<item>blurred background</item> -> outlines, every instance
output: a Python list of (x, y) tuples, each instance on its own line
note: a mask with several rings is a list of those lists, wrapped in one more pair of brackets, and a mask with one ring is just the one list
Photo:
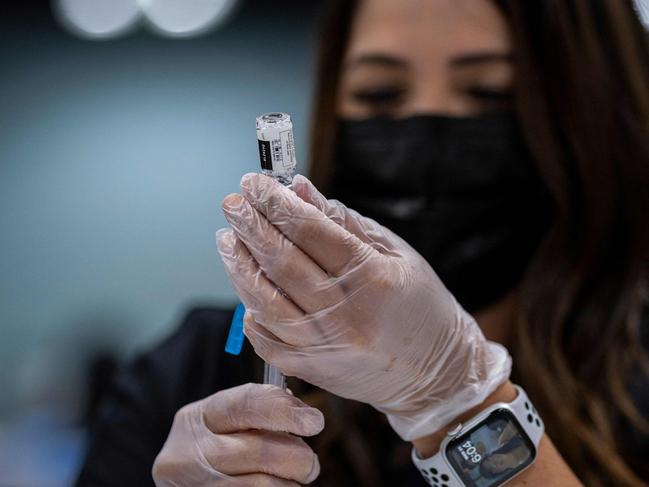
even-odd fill
[(287, 111), (293, 116), (299, 160), (304, 171), (314, 47), (320, 2), (241, 0), (46, 0), (5, 3), (0, 14), (0, 467), (0, 487), (71, 485), (84, 452), (85, 434), (83, 419), (96, 391), (116, 367), (169, 334), (191, 307), (231, 305), (236, 301), (215, 249), (214, 231), (226, 225), (218, 206), (226, 194), (237, 190), (241, 174), (259, 169), (254, 116), (269, 111)]

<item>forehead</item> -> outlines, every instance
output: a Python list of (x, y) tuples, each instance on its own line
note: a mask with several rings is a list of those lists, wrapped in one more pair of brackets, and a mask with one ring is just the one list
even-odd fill
[(347, 57), (370, 51), (385, 51), (403, 57), (432, 56), (443, 53), (451, 55), (455, 52), (464, 52), (471, 50), (509, 51), (510, 45), (507, 26), (501, 13), (491, 0), (360, 0), (358, 10), (354, 21), (347, 53)]

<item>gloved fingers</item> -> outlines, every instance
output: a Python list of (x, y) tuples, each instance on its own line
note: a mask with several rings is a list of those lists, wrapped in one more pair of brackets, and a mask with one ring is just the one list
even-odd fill
[[(265, 474), (248, 474), (246, 475), (233, 476), (232, 478), (236, 483), (232, 486), (251, 487), (299, 487), (299, 483)], [(215, 484), (215, 487), (218, 485), (220, 486), (224, 484)]]
[(251, 313), (246, 312), (244, 316), (244, 325), (243, 332), (250, 342), (258, 356), (268, 363), (278, 367), (284, 375), (295, 376), (294, 374), (290, 374), (288, 370), (285, 370), (278, 366), (276, 360), (280, 359), (280, 354), (276, 352), (290, 348), (294, 350), (296, 349), (288, 345), (273, 333), (268, 330), (266, 326), (257, 323), (255, 319)]
[(382, 253), (387, 253), (395, 248), (395, 243), (394, 235), (375, 221), (360, 214), (356, 211), (347, 207), (339, 201), (326, 199), (317, 189), (309, 179), (302, 175), (296, 175), (292, 184), (292, 189), (302, 200), (313, 205), (333, 221), (363, 241)]
[(301, 436), (312, 436), (321, 432), (324, 427), (324, 417), (320, 411), (307, 405), (299, 399), (280, 388), (267, 384), (253, 384), (249, 383), (229, 389), (220, 391), (198, 402), (205, 426), (213, 433), (223, 434), (253, 429), (290, 433)]
[(298, 348), (290, 345), (280, 340), (264, 326), (256, 322), (250, 313), (244, 317), (244, 333), (257, 353), (264, 361), (277, 367), (285, 375), (300, 378), (320, 387), (333, 372), (337, 365), (318, 359), (321, 355), (332, 348), (327, 345), (318, 345), (311, 347), (304, 347)]
[[(323, 307), (339, 301), (342, 297), (342, 292), (334, 280), (307, 255), (276, 228), (243, 197), (235, 193), (226, 197), (222, 203), (225, 216), (239, 238), (267, 277), (288, 296), (295, 304), (308, 313), (312, 313)], [(232, 274), (236, 280), (237, 275)]]
[[(291, 485), (278, 479), (308, 483), (319, 475), (319, 462), (315, 454), (298, 435), (313, 435), (321, 431), (324, 425), (324, 419), (321, 413), (280, 388), (271, 385), (248, 384), (219, 392), (202, 400), (186, 405), (176, 413), (170, 433), (162, 449), (156, 457), (152, 470), (154, 481), (160, 487), (188, 487), (196, 485), (255, 485), (245, 482), (248, 475), (258, 475), (250, 478), (262, 485)], [(273, 478), (263, 479), (260, 473)]]
[(283, 293), (279, 289), (276, 284), (269, 280), (247, 248), (231, 229), (222, 229), (216, 233), (217, 247), (228, 275), (239, 296), (249, 310), (255, 309), (260, 313), (264, 312), (269, 320), (275, 317), (296, 318), (302, 316), (304, 312)]
[(314, 206), (305, 202), (292, 191), (271, 178), (260, 174), (249, 173), (243, 176), (241, 183), (242, 194), (267, 220), (331, 276), (342, 276), (350, 267), (355, 267), (373, 255), (376, 251), (339, 225), (334, 222)]
[(250, 342), (258, 356), (268, 363), (278, 367), (283, 374), (289, 376), (298, 376), (295, 370), (286, 367), (286, 359), (287, 353), (299, 353), (298, 349), (282, 341), (274, 334), (268, 330), (266, 326), (259, 324), (250, 313), (246, 313), (244, 317), (244, 333)]
[(287, 433), (254, 430), (215, 436), (211, 442), (202, 447), (201, 452), (211, 467), (218, 472), (231, 476), (260, 473), (305, 484), (312, 482), (319, 475), (320, 467), (317, 456), (309, 446), (300, 438)]
[(317, 342), (322, 338), (322, 332), (315, 321), (303, 321), (304, 312), (273, 283), (266, 276), (241, 240), (237, 238), (231, 230), (219, 231), (217, 244), (227, 272), (237, 293), (247, 308), (246, 312), (254, 314), (258, 322), (264, 325), (281, 340), (289, 344), (297, 346), (307, 346)]
[(265, 474), (248, 474), (237, 476), (229, 476), (222, 478), (196, 482), (177, 483), (175, 482), (164, 482), (156, 481), (156, 487), (193, 487), (197, 486), (204, 487), (300, 487), (299, 483), (279, 478)]

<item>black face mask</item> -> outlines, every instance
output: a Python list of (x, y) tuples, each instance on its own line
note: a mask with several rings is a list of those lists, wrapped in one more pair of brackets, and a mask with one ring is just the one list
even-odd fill
[(470, 118), (458, 118), (424, 115), (403, 119), (380, 118), (354, 121), (346, 120), (339, 121), (332, 182), (328, 196), (335, 198), (394, 231), (425, 257), (460, 303), (470, 311), (478, 310), (496, 301), (514, 287), (520, 279), (551, 221), (551, 203), (524, 143), (515, 117), (507, 112)]

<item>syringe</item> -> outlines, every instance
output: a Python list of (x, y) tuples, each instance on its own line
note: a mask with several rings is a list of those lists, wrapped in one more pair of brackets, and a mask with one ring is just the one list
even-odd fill
[[(256, 118), (256, 127), (262, 173), (272, 177), (284, 185), (290, 187), (297, 164), (295, 152), (293, 126), (289, 115), (281, 112), (270, 112)], [(286, 388), (286, 377), (275, 367), (266, 362), (264, 370), (264, 383), (276, 385), (282, 388)]]

